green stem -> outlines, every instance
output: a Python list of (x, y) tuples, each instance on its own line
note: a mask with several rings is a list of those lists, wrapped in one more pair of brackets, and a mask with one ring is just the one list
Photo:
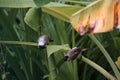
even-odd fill
[[(77, 64), (77, 60), (74, 60), (73, 62), (74, 74), (74, 80), (78, 80), (78, 69)], [(72, 47), (75, 47), (75, 32), (73, 28), (72, 31)]]
[[(89, 65), (85, 64), (83, 73), (83, 77), (82, 80), (86, 80), (87, 79), (86, 74), (87, 74), (88, 66)], [(89, 52), (87, 53), (87, 57), (89, 57), (93, 54), (90, 52)], [(93, 42), (90, 46), (91, 49), (93, 45)]]
[(38, 46), (37, 43), (31, 42), (26, 42), (14, 41), (0, 41), (0, 44), (12, 44), (23, 45), (36, 46)]
[(75, 32), (73, 28), (72, 31), (72, 47), (75, 47)]
[(85, 64), (83, 73), (83, 77), (82, 80), (86, 80), (87, 76), (86, 78), (87, 69), (88, 67), (87, 66), (89, 65)]
[(89, 59), (88, 59), (85, 57), (83, 55), (81, 60), (86, 63), (90, 65), (91, 66), (102, 74), (109, 80), (115, 80), (115, 78), (113, 76), (100, 66), (95, 63)]
[(89, 37), (95, 42), (93, 43), (97, 43), (96, 44), (102, 52), (105, 57), (109, 63), (113, 70), (118, 80), (120, 80), (120, 73), (117, 68), (113, 61), (108, 53), (102, 45), (96, 38), (94, 35), (89, 35)]
[(49, 80), (57, 80), (57, 73), (55, 64), (54, 55), (52, 55), (52, 56), (48, 58), (48, 62), (49, 70)]
[(78, 71), (77, 60), (75, 60), (73, 61), (74, 73), (74, 80), (79, 80), (78, 77)]

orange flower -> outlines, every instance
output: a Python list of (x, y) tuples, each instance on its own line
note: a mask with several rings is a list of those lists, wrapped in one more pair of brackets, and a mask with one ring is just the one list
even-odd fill
[(120, 28), (120, 0), (115, 0), (117, 1), (116, 5), (118, 5), (116, 7), (117, 11), (118, 23), (118, 28)]
[(120, 28), (119, 24), (120, 26), (120, 1), (118, 0), (98, 0), (96, 1), (92, 4), (91, 4), (84, 8), (79, 11), (78, 12), (78, 13), (73, 14), (71, 18), (71, 23), (74, 29), (79, 33), (81, 34), (79, 35), (84, 35), (86, 33), (98, 33), (110, 31), (114, 29), (114, 27)]

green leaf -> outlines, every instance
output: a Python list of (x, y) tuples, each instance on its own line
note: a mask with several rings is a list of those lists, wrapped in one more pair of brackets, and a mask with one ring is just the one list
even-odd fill
[(47, 48), (48, 58), (54, 53), (58, 51), (63, 50), (65, 51), (70, 50), (69, 45), (67, 44), (63, 44), (65, 45), (48, 45)]
[(27, 25), (28, 23), (29, 27), (38, 32), (39, 30), (40, 25), (41, 13), (40, 8), (31, 8), (31, 10), (30, 8), (26, 14), (25, 19), (24, 19)]
[(40, 7), (45, 4), (49, 2), (51, 0), (0, 0), (0, 7), (6, 7), (19, 8), (33, 7)]
[(72, 15), (74, 13), (79, 10), (83, 8), (82, 6), (74, 6), (65, 4), (57, 3), (53, 2), (55, 3), (52, 2), (48, 4), (43, 6), (42, 7), (43, 12), (47, 12), (47, 13), (60, 19), (65, 21), (69, 22), (70, 18)]
[(12, 68), (19, 80), (26, 80), (26, 79), (21, 69), (20, 70), (20, 65), (18, 63), (17, 59), (16, 59), (9, 54), (8, 53), (6, 57), (8, 57), (6, 59), (10, 67)]
[(85, 6), (91, 3), (91, 1), (81, 1), (69, 0), (63, 0), (63, 1), (71, 3), (79, 4)]
[[(11, 10), (9, 14), (6, 9), (2, 9), (1, 7), (0, 12), (0, 27), (3, 27), (3, 31), (1, 31), (0, 35), (3, 36), (2, 39), (4, 36), (4, 40), (18, 40), (18, 38), (15, 31), (14, 32), (13, 24), (11, 23), (15, 22), (13, 20), (15, 17), (17, 13), (18, 12), (14, 9), (12, 9), (13, 11), (13, 15), (11, 15)], [(12, 18), (12, 20), (10, 16), (14, 17)], [(6, 34), (7, 33), (9, 34)]]
[(119, 37), (115, 37), (114, 39), (113, 37), (114, 44), (116, 48), (120, 48), (120, 38)]
[(120, 79), (119, 75), (120, 77), (119, 71), (114, 63), (112, 59), (108, 53), (102, 45), (97, 39), (94, 35), (89, 35), (89, 37), (95, 42), (93, 43), (97, 43), (96, 44), (99, 48), (109, 63), (115, 74), (118, 80), (120, 80)]

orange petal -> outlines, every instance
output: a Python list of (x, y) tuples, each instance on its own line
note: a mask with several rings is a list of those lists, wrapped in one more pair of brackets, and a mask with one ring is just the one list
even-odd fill
[(118, 0), (117, 6), (117, 10), (118, 18), (118, 28), (120, 28), (120, 0)]
[[(108, 0), (110, 1), (106, 0), (99, 0), (97, 1), (93, 4), (89, 5), (85, 8), (81, 10), (76, 14), (74, 14), (71, 18), (71, 24), (72, 24), (74, 29), (81, 34), (82, 33), (79, 28), (80, 27), (82, 27), (79, 25), (82, 25), (83, 29), (87, 30), (85, 29), (87, 28), (89, 29), (88, 32), (85, 33), (97, 33), (106, 32), (112, 30), (114, 26), (113, 27), (114, 23), (114, 10), (115, 0)], [(80, 18), (77, 18), (78, 17)]]

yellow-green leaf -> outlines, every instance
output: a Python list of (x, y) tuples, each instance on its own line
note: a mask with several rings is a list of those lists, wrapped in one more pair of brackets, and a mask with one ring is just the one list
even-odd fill
[(31, 10), (30, 8), (26, 14), (25, 19), (24, 19), (27, 25), (29, 25), (29, 27), (30, 27), (37, 32), (39, 29), (40, 25), (41, 13), (39, 8), (31, 8)]
[(51, 15), (65, 21), (70, 22), (70, 18), (72, 15), (74, 13), (79, 10), (83, 8), (84, 7), (78, 6), (76, 6), (64, 4), (52, 2), (46, 5), (42, 6), (42, 11), (46, 12)]
[(117, 65), (120, 70), (120, 56), (119, 56), (116, 62)]
[(0, 7), (6, 7), (19, 8), (33, 7), (39, 7), (51, 1), (49, 0), (0, 0)]
[(65, 51), (70, 50), (70, 48), (68, 44), (63, 44), (65, 45), (48, 45), (47, 48), (48, 57), (49, 57), (54, 53), (61, 50)]

